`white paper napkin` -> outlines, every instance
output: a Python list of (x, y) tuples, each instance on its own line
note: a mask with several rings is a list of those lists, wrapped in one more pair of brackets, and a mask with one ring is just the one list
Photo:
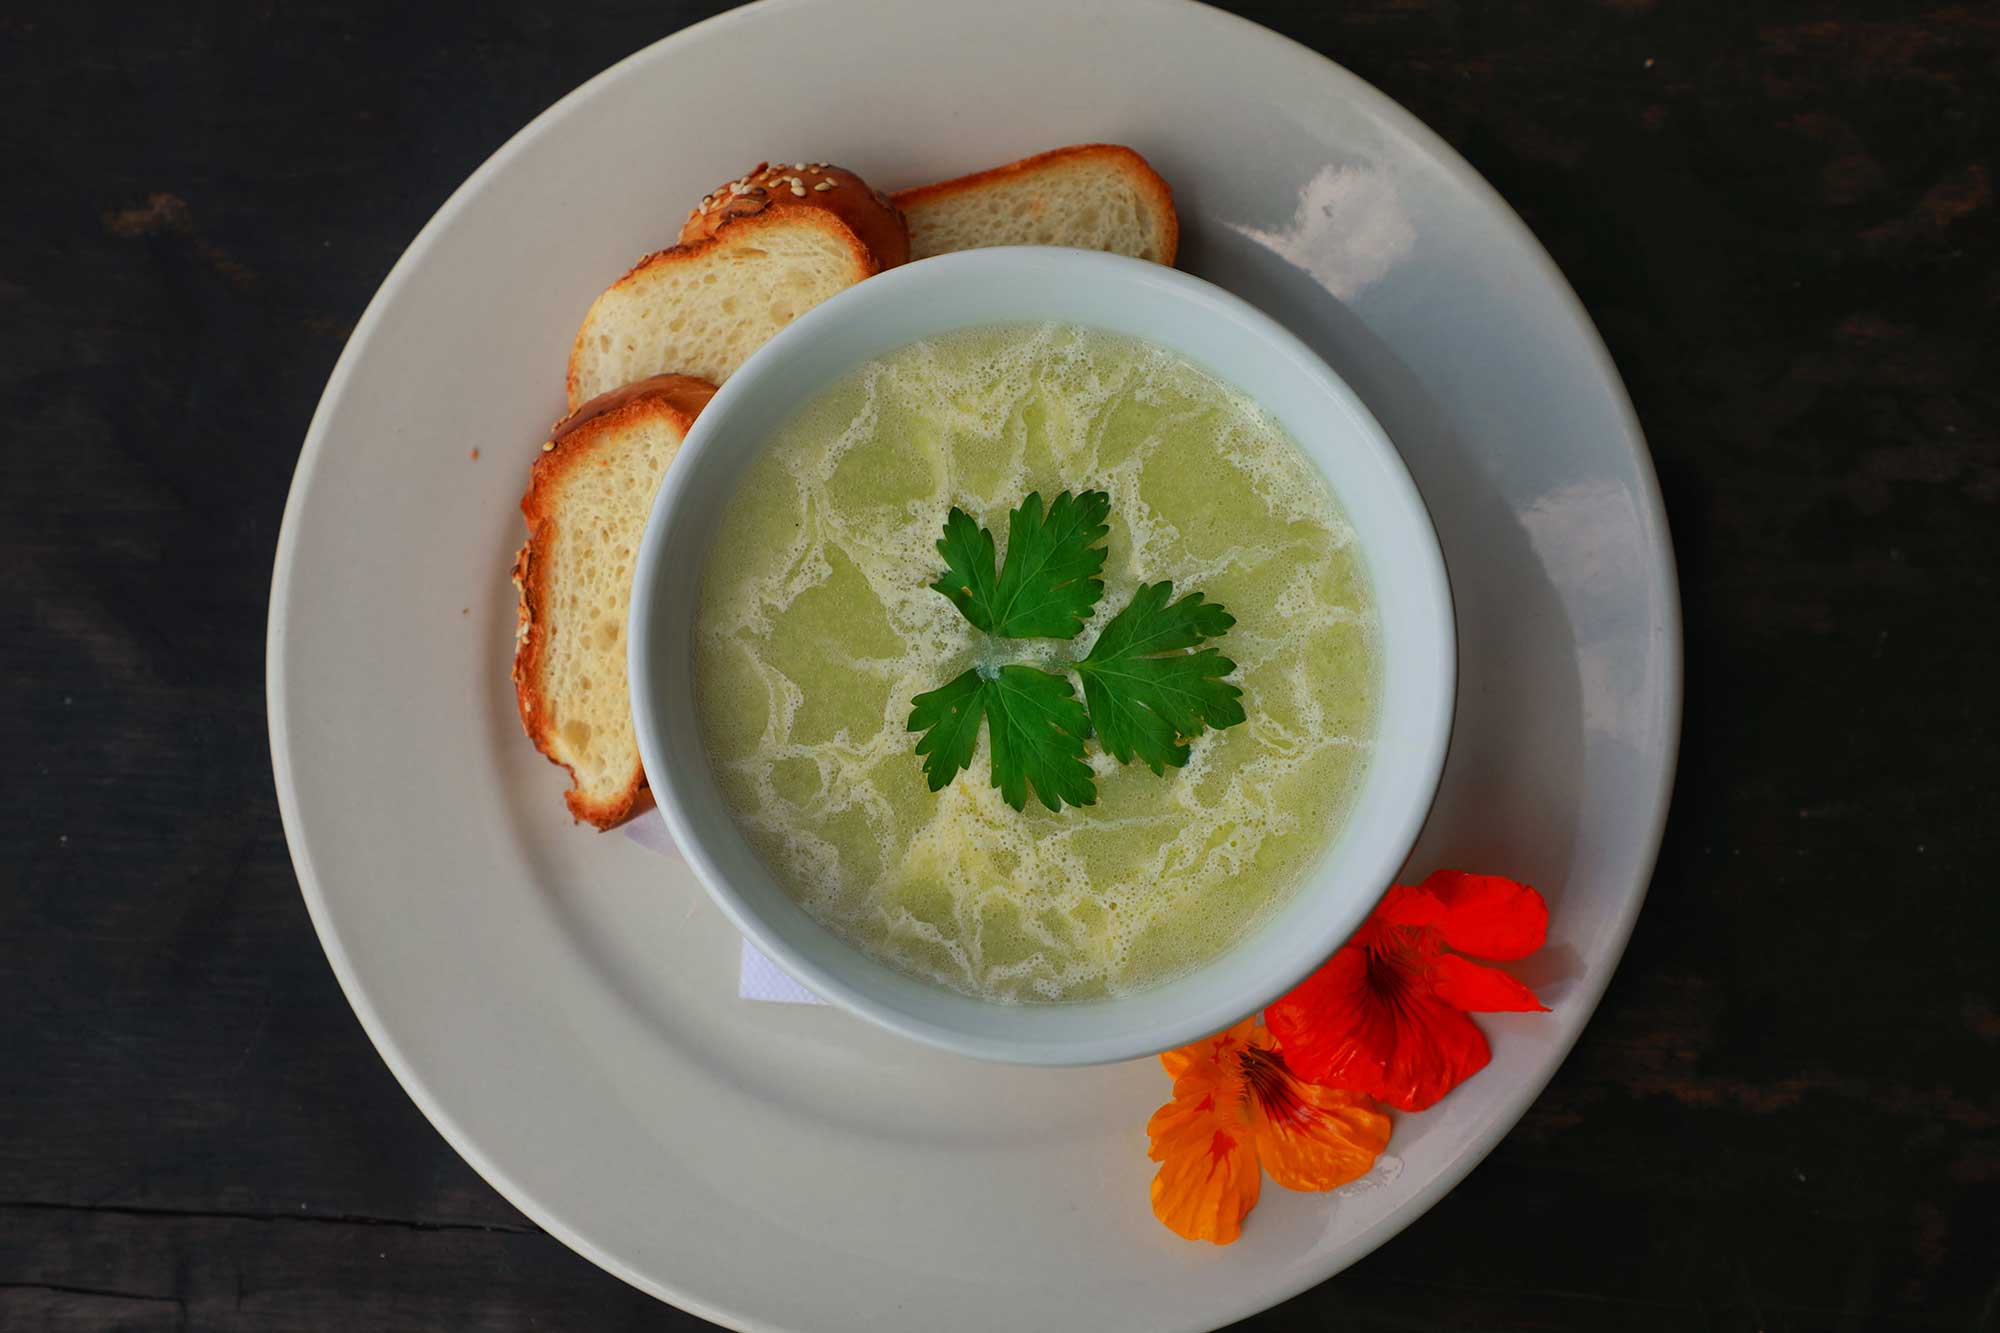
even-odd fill
[[(752, 945), (748, 939), (742, 939), (739, 965), (739, 997), (762, 1002), (820, 1005), (826, 1003), (794, 980)], [(632, 841), (652, 851), (679, 859), (679, 852), (661, 813), (656, 809), (626, 824), (625, 832)]]

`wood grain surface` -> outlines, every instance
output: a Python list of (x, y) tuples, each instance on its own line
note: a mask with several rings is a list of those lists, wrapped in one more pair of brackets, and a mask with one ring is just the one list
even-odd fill
[[(2000, 781), (1995, 780), (2000, 558), (2000, 5), (1967, 3), (1361, 0), (1240, 7), (1370, 79), (1443, 133), (1519, 209), (1581, 293), (1627, 379), (1656, 455), (1679, 549), (1689, 644), (1686, 743), (1666, 850), (1629, 954), (1582, 1043), (1517, 1131), (1449, 1198), (1373, 1257), (1244, 1329), (1990, 1329), (2000, 1326)], [(585, 77), (711, 9), (678, 1), (101, 5), (17, 0), (0, 13), (0, 417), (7, 425), (0, 550), (7, 571), (0, 934), (0, 1326), (9, 1329), (694, 1329), (706, 1325), (622, 1286), (529, 1225), (450, 1151), (396, 1086), (341, 997), (305, 917), (279, 828), (266, 748), (261, 647), (271, 561), (291, 469), (315, 398), (367, 297), (430, 212), (508, 134)]]

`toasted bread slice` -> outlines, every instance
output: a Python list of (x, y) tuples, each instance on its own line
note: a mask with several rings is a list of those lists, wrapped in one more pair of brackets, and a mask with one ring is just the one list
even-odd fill
[(1007, 245), (1057, 245), (1109, 251), (1171, 265), (1177, 255), (1179, 228), (1170, 188), (1137, 151), (1119, 145), (1091, 144), (1061, 148), (968, 176), (902, 191), (890, 197), (908, 220), (911, 259), (968, 249)]
[(678, 238), (681, 244), (694, 244), (747, 217), (808, 209), (822, 209), (836, 215), (870, 249), (883, 269), (898, 266), (909, 258), (908, 229), (901, 214), (888, 197), (845, 168), (822, 163), (763, 163), (704, 196), (688, 217)]
[(570, 407), (636, 380), (665, 372), (689, 374), (720, 384), (756, 349), (805, 310), (879, 271), (881, 262), (844, 222), (825, 209), (793, 209), (734, 219), (711, 238), (650, 254), (595, 301), (583, 321), (570, 356), (566, 381)]
[(638, 541), (661, 479), (697, 414), (716, 390), (711, 383), (684, 375), (658, 375), (593, 399), (558, 423), (535, 463), (521, 506), (530, 532), (512, 571), (519, 591), (517, 642), (513, 673), (522, 724), (539, 750), (572, 775), (566, 801), (575, 818), (606, 830), (652, 807), (631, 719), (626, 669), (626, 621)]

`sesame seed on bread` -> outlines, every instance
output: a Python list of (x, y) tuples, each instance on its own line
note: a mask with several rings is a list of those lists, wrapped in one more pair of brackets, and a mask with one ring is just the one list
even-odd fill
[(759, 163), (756, 167), (704, 196), (688, 217), (679, 236), (681, 244), (693, 244), (744, 218), (813, 208), (828, 211), (843, 221), (875, 256), (883, 270), (905, 263), (909, 256), (908, 231), (901, 214), (888, 197), (845, 168), (822, 163)]

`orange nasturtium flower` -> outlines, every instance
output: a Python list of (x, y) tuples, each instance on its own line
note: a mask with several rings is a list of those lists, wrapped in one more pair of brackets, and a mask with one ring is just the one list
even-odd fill
[(1462, 957), (1519, 960), (1543, 945), (1548, 917), (1547, 905), (1534, 889), (1501, 877), (1438, 870), (1418, 886), (1393, 886), (1361, 930), (1309, 979), (1266, 1009), (1265, 1017), (1295, 1072), (1316, 1082), (1353, 1089), (1407, 1111), (1423, 1110), (1490, 1060), (1488, 1043), (1466, 1013), (1545, 1009), (1529, 988), (1505, 973)]
[(1153, 1211), (1162, 1222), (1183, 1237), (1227, 1244), (1239, 1237), (1241, 1220), (1257, 1202), (1263, 1168), (1279, 1184), (1295, 1190), (1326, 1191), (1365, 1175), (1389, 1141), (1391, 1123), (1365, 1096), (1304, 1083), (1293, 1074), (1263, 1023), (1251, 1017), (1220, 1033), (1159, 1057), (1174, 1081), (1173, 1100), (1158, 1110), (1148, 1123), (1152, 1159), (1162, 1163), (1152, 1185)]

